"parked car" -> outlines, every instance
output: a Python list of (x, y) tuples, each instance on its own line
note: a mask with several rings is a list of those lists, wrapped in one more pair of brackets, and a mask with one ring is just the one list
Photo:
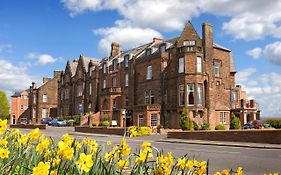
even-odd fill
[(52, 118), (44, 118), (41, 120), (41, 124), (46, 124), (51, 125)]
[(54, 126), (66, 126), (67, 125), (66, 120), (61, 119), (57, 118), (55, 120), (54, 118), (51, 122), (51, 125)]
[(264, 122), (260, 120), (253, 120), (249, 122), (243, 126), (243, 129), (258, 129), (265, 128), (269, 128), (271, 127), (270, 124)]
[(254, 128), (254, 125), (250, 123), (246, 123), (248, 124), (244, 124), (243, 129), (250, 129)]

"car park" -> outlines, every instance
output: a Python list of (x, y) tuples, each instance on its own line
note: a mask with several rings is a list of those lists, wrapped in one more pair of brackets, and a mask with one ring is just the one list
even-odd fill
[(56, 118), (51, 121), (51, 126), (66, 126), (67, 125), (66, 120), (60, 119), (61, 118)]
[(46, 124), (51, 125), (52, 118), (44, 118), (41, 120), (41, 124)]

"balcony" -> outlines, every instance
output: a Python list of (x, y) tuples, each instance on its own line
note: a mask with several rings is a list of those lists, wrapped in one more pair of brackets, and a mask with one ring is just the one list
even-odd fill
[(122, 93), (122, 88), (120, 87), (109, 87), (111, 88), (106, 88), (102, 89), (102, 90), (101, 94), (104, 95), (118, 95)]
[(160, 111), (161, 107), (161, 105), (159, 104), (150, 104), (148, 105), (140, 105), (134, 106), (134, 110), (151, 111)]

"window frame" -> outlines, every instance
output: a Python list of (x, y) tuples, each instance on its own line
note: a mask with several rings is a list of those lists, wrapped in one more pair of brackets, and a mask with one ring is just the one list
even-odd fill
[(227, 124), (227, 114), (229, 113), (225, 112), (220, 112), (220, 124)]
[(183, 84), (181, 84), (177, 87), (179, 87), (178, 94), (179, 92), (179, 106), (184, 106), (185, 104), (185, 85)]
[(115, 87), (113, 88), (117, 87), (117, 77), (115, 76), (113, 77), (112, 78), (112, 87)]
[[(193, 83), (188, 83), (187, 86), (187, 105), (190, 106), (194, 106), (195, 102), (195, 84)], [(190, 96), (192, 92), (193, 98), (193, 103), (194, 104), (190, 103)], [(192, 89), (189, 87), (194, 87)]]
[(129, 85), (129, 74), (127, 72), (125, 75), (125, 82), (124, 80), (125, 87), (128, 87)]
[(199, 106), (203, 106), (203, 84), (202, 83), (198, 83), (197, 86), (197, 105)]
[(147, 67), (147, 71), (146, 80), (151, 80), (153, 76), (152, 75), (152, 65), (148, 65)]
[(43, 94), (42, 97), (42, 102), (45, 103), (46, 103), (48, 99), (47, 94)]
[(203, 71), (202, 58), (202, 57), (197, 56), (196, 59), (196, 72), (198, 73), (202, 73)]
[(129, 55), (125, 55), (124, 58), (124, 67), (127, 68), (129, 67)]
[(150, 95), (149, 93), (150, 98), (149, 96), (150, 102), (149, 104), (154, 104), (155, 100), (155, 96), (153, 92), (153, 91), (150, 90)]
[(150, 126), (154, 127), (158, 125), (158, 115), (156, 113), (152, 113), (151, 115), (150, 113)]
[(112, 62), (112, 69), (113, 71), (118, 70), (118, 59), (113, 59)]
[[(144, 126), (144, 124), (143, 120), (144, 120), (143, 114), (138, 114), (138, 126)], [(141, 119), (141, 120), (140, 121), (140, 119)]]
[(185, 63), (184, 58), (185, 57), (180, 57), (178, 60), (178, 73), (184, 73), (185, 71), (185, 66), (184, 61)]
[(146, 105), (150, 104), (150, 97), (148, 91), (145, 91), (145, 103)]
[(221, 62), (222, 61), (218, 60), (215, 59), (213, 63), (214, 71), (214, 76), (216, 77), (220, 77), (221, 71), (220, 70), (221, 66)]

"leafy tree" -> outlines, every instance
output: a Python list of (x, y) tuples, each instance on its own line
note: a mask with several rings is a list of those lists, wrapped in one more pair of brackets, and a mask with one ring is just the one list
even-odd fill
[(192, 128), (192, 122), (190, 118), (189, 119), (189, 114), (187, 113), (189, 113), (187, 108), (183, 108), (183, 113), (182, 111), (181, 116), (179, 124), (181, 129), (184, 130), (191, 130)]
[(202, 125), (200, 130), (210, 130), (210, 127), (209, 122), (208, 124), (205, 120)]
[(1, 91), (0, 92), (0, 118), (3, 119), (8, 119), (9, 117), (9, 103), (5, 92)]
[(235, 115), (232, 111), (231, 115), (230, 124), (230, 129), (241, 129), (241, 123), (239, 118), (235, 116)]

